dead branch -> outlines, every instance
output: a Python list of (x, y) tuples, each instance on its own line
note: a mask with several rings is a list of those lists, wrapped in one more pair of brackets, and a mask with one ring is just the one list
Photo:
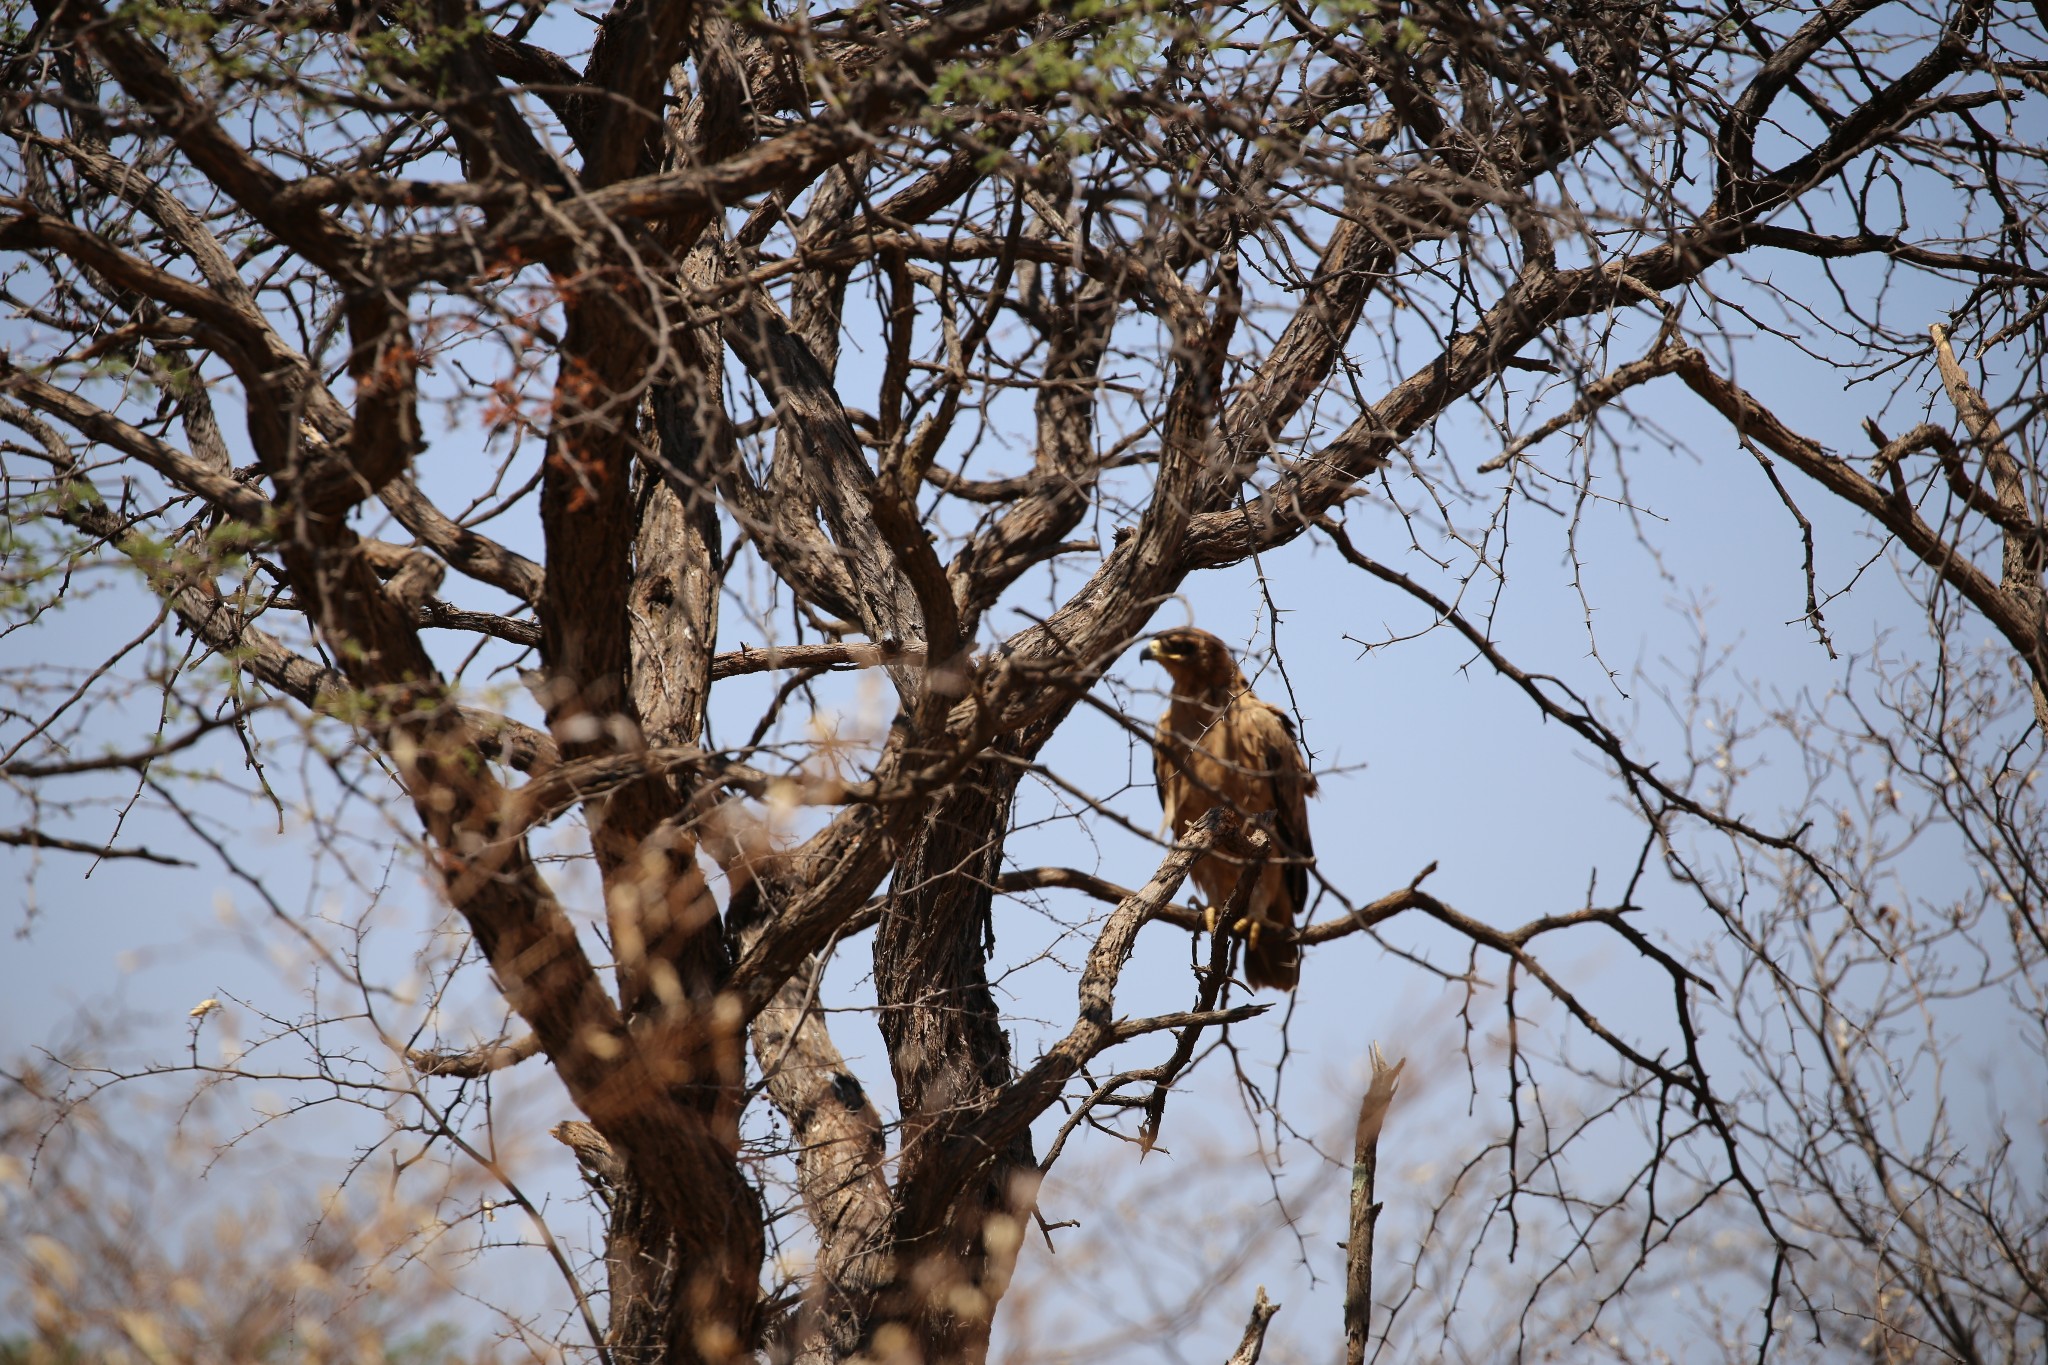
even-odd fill
[(1229, 1358), (1225, 1365), (1256, 1365), (1261, 1354), (1268, 1325), (1281, 1306), (1268, 1300), (1261, 1285), (1256, 1292), (1254, 1305), (1239, 1345)]
[(406, 1061), (422, 1075), (464, 1078), (478, 1078), (512, 1066), (539, 1054), (540, 1044), (537, 1035), (527, 1033), (510, 1042), (501, 1041), (457, 1051), (407, 1050)]
[(1361, 1101), (1355, 1131), (1349, 1209), (1344, 1314), (1347, 1365), (1363, 1365), (1370, 1334), (1374, 1233), (1382, 1205), (1376, 1200), (1377, 1143), (1406, 1058), (1389, 1065), (1376, 1042), (1369, 1051), (1373, 1078)]

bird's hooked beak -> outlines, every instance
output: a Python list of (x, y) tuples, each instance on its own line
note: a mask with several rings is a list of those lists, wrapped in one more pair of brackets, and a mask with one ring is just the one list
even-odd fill
[(1141, 659), (1157, 662), (1161, 661), (1160, 640), (1155, 636), (1148, 639), (1141, 652)]

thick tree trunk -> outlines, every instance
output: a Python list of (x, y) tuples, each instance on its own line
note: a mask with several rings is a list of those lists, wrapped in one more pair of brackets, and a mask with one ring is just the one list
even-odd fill
[[(1010, 1049), (986, 976), (987, 954), (993, 940), (992, 899), (1020, 767), (995, 759), (976, 764), (941, 798), (898, 863), (893, 892), (878, 927), (874, 955), (880, 1022), (902, 1106), (903, 1130), (895, 1230), (896, 1264), (870, 1322), (869, 1338), (880, 1348), (913, 1343), (928, 1365), (984, 1359), (994, 1310), (1005, 1288), (1039, 1175), (1027, 1129), (997, 1151), (972, 1150), (926, 1137), (937, 1119), (959, 1110), (982, 1110), (1015, 1074)], [(959, 1189), (952, 1198), (928, 1199), (926, 1189)]]

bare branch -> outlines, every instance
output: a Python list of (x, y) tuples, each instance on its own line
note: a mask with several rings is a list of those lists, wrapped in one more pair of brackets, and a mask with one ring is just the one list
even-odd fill
[(1351, 1173), (1344, 1312), (1347, 1365), (1363, 1365), (1370, 1336), (1374, 1234), (1381, 1207), (1376, 1198), (1377, 1143), (1406, 1058), (1388, 1065), (1377, 1043), (1370, 1050), (1372, 1073), (1371, 1084), (1361, 1100), (1354, 1136), (1354, 1157)]
[(50, 835), (34, 829), (0, 830), (0, 845), (71, 852), (99, 858), (140, 860), (164, 866), (193, 867), (197, 865), (189, 861), (157, 853), (142, 847), (131, 848), (108, 844), (97, 844)]
[(1225, 1365), (1256, 1365), (1261, 1355), (1268, 1325), (1281, 1306), (1267, 1300), (1263, 1285), (1256, 1290), (1254, 1305), (1239, 1345), (1229, 1358)]
[(539, 1054), (540, 1044), (537, 1034), (527, 1033), (508, 1043), (501, 1041), (458, 1051), (407, 1050), (406, 1061), (422, 1075), (462, 1078), (477, 1078), (508, 1068)]

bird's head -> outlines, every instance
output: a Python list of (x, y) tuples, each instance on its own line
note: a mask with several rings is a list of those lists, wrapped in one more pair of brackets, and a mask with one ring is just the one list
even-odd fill
[(1205, 691), (1228, 686), (1240, 676), (1232, 653), (1222, 640), (1204, 631), (1189, 626), (1162, 631), (1149, 639), (1142, 652), (1143, 658), (1160, 664), (1167, 670), (1178, 692)]

